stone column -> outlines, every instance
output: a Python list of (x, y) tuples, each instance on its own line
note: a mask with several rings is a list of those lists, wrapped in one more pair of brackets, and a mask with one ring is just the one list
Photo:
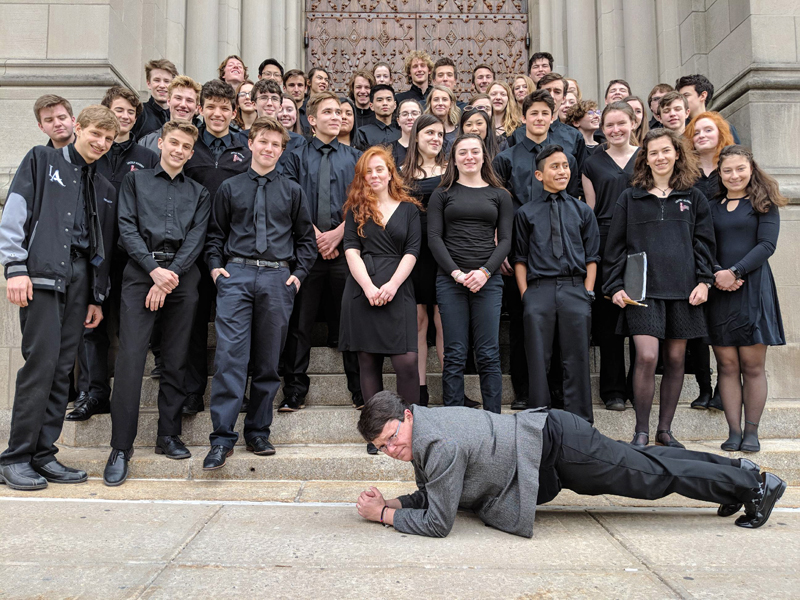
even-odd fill
[(193, 0), (187, 4), (186, 33), (186, 61), (185, 70), (187, 75), (202, 83), (211, 79), (218, 77), (218, 67), (220, 60), (218, 54), (219, 26), (219, 0)]
[[(228, 56), (232, 54), (240, 55), (241, 51), (241, 0), (218, 0), (219, 4), (218, 47), (218, 62), (220, 62)], [(250, 64), (245, 62), (249, 67), (249, 75), (252, 80), (254, 76), (252, 71), (254, 67)]]
[[(598, 84), (599, 88), (598, 103), (602, 106), (604, 102), (604, 94), (608, 80), (620, 78), (625, 78), (624, 46), (625, 42), (622, 12), (618, 3), (613, 0), (599, 0), (598, 5)], [(653, 52), (652, 43), (648, 46), (638, 49), (642, 52)]]
[(657, 82), (658, 62), (657, 53), (653, 46), (653, 42), (656, 38), (656, 20), (654, 3), (637, 0), (623, 0), (623, 25), (625, 44), (624, 52), (625, 64), (625, 78), (628, 82), (634, 95), (638, 95), (646, 103), (647, 94)]
[(284, 61), (283, 63), (286, 69), (297, 68), (304, 69), (305, 49), (303, 45), (305, 25), (304, 10), (301, 2), (297, 1), (295, 2), (288, 2), (285, 4), (286, 26), (286, 37)]
[(172, 61), (176, 66), (179, 72), (183, 73), (185, 69), (186, 25), (186, 2), (183, 0), (167, 0), (166, 45), (166, 52), (165, 57)]
[(579, 18), (567, 18), (567, 67), (565, 75), (578, 81), (584, 99), (598, 99), (597, 58), (597, 36), (594, 0), (570, 0), (569, 6), (570, 14), (578, 16)]
[(551, 0), (539, 0), (539, 14), (538, 18), (539, 24), (539, 34), (538, 47), (534, 49), (534, 52), (539, 51), (543, 51), (552, 52), (553, 37), (552, 32), (552, 14)]
[(248, 64), (257, 65), (266, 58), (274, 58), (283, 64), (285, 69), (304, 68), (304, 53), (303, 42), (304, 22), (302, 2), (279, 0), (242, 0), (242, 48), (243, 56)]
[(548, 51), (554, 56), (554, 62), (553, 71), (564, 74), (567, 61), (566, 49), (564, 42), (564, 33), (565, 7), (564, 0), (551, 0), (551, 26), (552, 36), (551, 45)]
[(241, 29), (242, 53), (243, 58), (253, 71), (251, 77), (254, 81), (258, 75), (255, 70), (264, 59), (272, 57), (271, 53), (270, 40), (274, 34), (276, 24), (282, 20), (279, 16), (274, 14), (272, 3), (268, 0), (242, 0), (242, 25)]

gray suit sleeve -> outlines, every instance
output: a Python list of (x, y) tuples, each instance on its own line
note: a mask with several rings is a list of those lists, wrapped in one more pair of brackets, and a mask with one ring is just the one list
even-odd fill
[(463, 481), (467, 463), (466, 458), (455, 443), (450, 441), (436, 441), (427, 448), (425, 464), (423, 468), (426, 483), (422, 484), (419, 492), (403, 498), (411, 499), (415, 505), (423, 502), (423, 494), (427, 499), (427, 508), (403, 508), (396, 511), (394, 517), (394, 528), (403, 533), (435, 537), (446, 537), (451, 530), (456, 517), (463, 486)]

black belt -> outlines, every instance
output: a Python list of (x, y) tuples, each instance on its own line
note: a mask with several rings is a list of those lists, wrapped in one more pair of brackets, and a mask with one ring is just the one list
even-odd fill
[(173, 260), (176, 254), (175, 253), (159, 252), (152, 252), (151, 255), (154, 260), (158, 262), (169, 261)]
[(289, 268), (289, 263), (286, 261), (274, 261), (255, 259), (250, 259), (237, 257), (233, 257), (229, 259), (229, 262), (239, 264), (243, 264), (251, 266), (266, 267), (275, 269), (282, 268)]

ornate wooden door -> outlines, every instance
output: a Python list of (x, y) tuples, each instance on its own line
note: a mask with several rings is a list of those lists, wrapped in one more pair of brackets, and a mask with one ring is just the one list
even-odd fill
[(465, 97), (472, 91), (471, 74), (475, 65), (485, 63), (493, 66), (500, 80), (506, 80), (513, 74), (526, 72), (527, 0), (306, 0), (307, 33), (309, 44), (307, 51), (307, 68), (321, 66), (330, 72), (336, 92), (344, 92), (353, 71), (361, 69), (371, 69), (376, 62), (383, 61), (391, 64), (396, 88), (400, 91), (409, 87), (403, 72), (404, 57), (413, 49), (426, 50), (435, 61), (442, 56), (450, 57), (456, 63), (458, 72), (457, 94)]

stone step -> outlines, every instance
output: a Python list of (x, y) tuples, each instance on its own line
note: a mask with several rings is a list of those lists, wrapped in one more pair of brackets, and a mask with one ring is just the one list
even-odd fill
[[(131, 478), (208, 481), (212, 480), (291, 481), (359, 481), (373, 482), (413, 480), (413, 471), (410, 464), (394, 460), (384, 455), (373, 456), (367, 455), (364, 443), (336, 445), (278, 445), (276, 455), (269, 457), (257, 457), (238, 446), (224, 468), (206, 472), (201, 469), (208, 446), (191, 446), (192, 458), (183, 460), (171, 460), (144, 448), (137, 451), (131, 462)], [(800, 440), (792, 439), (763, 440), (761, 452), (756, 454), (728, 453), (732, 458), (747, 457), (756, 462), (765, 470), (776, 473), (791, 485), (800, 485)], [(101, 477), (109, 452), (108, 448), (63, 448), (58, 457), (64, 464), (86, 470), (91, 477)], [(687, 448), (691, 450), (726, 454), (719, 449), (720, 439), (701, 443), (688, 443)]]
[[(311, 406), (295, 413), (275, 413), (271, 431), (271, 440), (276, 444), (337, 444), (362, 442), (356, 428), (360, 412), (348, 407)], [(673, 424), (674, 435), (681, 441), (702, 441), (726, 438), (728, 429), (722, 413), (694, 410), (685, 405), (679, 405)], [(764, 440), (796, 437), (800, 427), (800, 403), (793, 401), (770, 401), (761, 420), (760, 435)], [(85, 422), (65, 422), (60, 443), (73, 447), (107, 447), (110, 441), (111, 429), (110, 415), (98, 415)], [(628, 441), (632, 438), (635, 422), (635, 412), (629, 408), (623, 412), (612, 412), (596, 406), (594, 412), (596, 427), (604, 434), (615, 439)], [(184, 417), (182, 439), (188, 445), (206, 445), (212, 428), (209, 410), (190, 417)], [(147, 408), (140, 411), (137, 447), (152, 447), (156, 439), (158, 414), (155, 408)], [(651, 415), (650, 429), (653, 440), (657, 427), (658, 408)], [(241, 445), (244, 415), (240, 415), (237, 424)]]

